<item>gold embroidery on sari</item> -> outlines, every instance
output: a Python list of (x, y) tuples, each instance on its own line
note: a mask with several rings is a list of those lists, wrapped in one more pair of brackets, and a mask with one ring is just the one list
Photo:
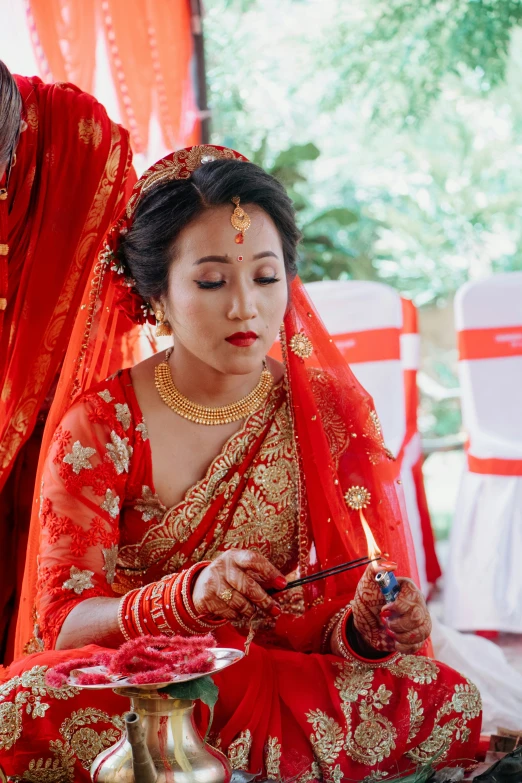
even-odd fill
[[(71, 747), (85, 769), (89, 770), (92, 763), (99, 753), (117, 742), (122, 736), (124, 725), (122, 717), (118, 715), (109, 716), (106, 712), (95, 708), (84, 708), (72, 713), (70, 718), (66, 719), (60, 727), (60, 734)], [(99, 723), (111, 723), (112, 727), (98, 732), (90, 727)]]
[(152, 492), (152, 491), (148, 486), (144, 485), (142, 487), (142, 496), (140, 501), (134, 505), (134, 509), (139, 513), (141, 513), (143, 521), (148, 522), (154, 519), (161, 520), (167, 510), (166, 508), (161, 502), (158, 495)]
[(83, 591), (94, 587), (92, 580), (93, 572), (89, 570), (83, 570), (79, 569), (75, 566), (71, 566), (70, 571), (70, 578), (63, 583), (63, 588), (71, 590), (79, 596)]
[(104, 564), (103, 569), (106, 573), (106, 582), (111, 585), (114, 581), (118, 554), (118, 546), (114, 544), (109, 548), (102, 548), (102, 551), (104, 559)]
[(143, 441), (145, 442), (149, 439), (147, 427), (145, 422), (142, 422), (136, 426), (135, 430), (140, 433), (141, 436)]
[(280, 764), (282, 749), (277, 737), (268, 737), (265, 749), (265, 763), (267, 778), (270, 779), (279, 780), (281, 776), (280, 771)]
[(105, 495), (104, 501), (101, 505), (101, 509), (105, 510), (114, 520), (118, 517), (120, 511), (119, 507), (120, 499), (111, 489), (107, 489)]
[(92, 118), (84, 118), (79, 121), (78, 130), (79, 139), (86, 145), (91, 145), (97, 150), (103, 138), (103, 132), (101, 123), (97, 122)]
[(102, 398), (106, 403), (109, 403), (114, 400), (114, 397), (113, 397), (108, 389), (98, 392), (98, 396)]
[(410, 725), (408, 737), (408, 742), (412, 741), (415, 737), (420, 729), (424, 720), (424, 711), (421, 700), (418, 694), (413, 688), (409, 688), (407, 697), (410, 709)]
[(311, 783), (311, 781), (320, 780), (321, 778), (321, 770), (319, 765), (317, 762), (313, 762), (309, 769), (305, 772), (297, 779), (297, 783)]
[(117, 472), (118, 476), (124, 472), (129, 472), (129, 465), (133, 450), (129, 443), (129, 438), (120, 438), (115, 431), (112, 431), (110, 436), (111, 438), (111, 443), (106, 444), (106, 448)]
[(89, 447), (83, 447), (80, 441), (76, 440), (72, 447), (72, 451), (67, 454), (63, 457), (63, 462), (72, 466), (74, 473), (79, 474), (82, 469), (92, 470), (93, 466), (90, 462), (91, 457), (96, 454), (96, 449)]
[[(295, 558), (297, 514), (295, 453), (293, 447), (286, 403), (279, 404), (280, 385), (276, 385), (263, 409), (249, 416), (242, 429), (228, 440), (222, 451), (211, 464), (204, 478), (188, 490), (182, 501), (161, 515), (154, 512), (159, 521), (147, 530), (140, 542), (121, 547), (118, 560), (118, 574), (134, 574), (135, 580), (170, 552), (177, 542), (182, 543), (196, 530), (212, 502), (221, 494), (225, 502), (216, 516), (214, 533), (190, 554), (191, 561), (214, 557), (219, 548), (256, 548), (280, 568)], [(239, 472), (230, 475), (234, 467), (240, 465), (261, 431), (272, 418), (271, 423), (252, 468), (246, 474), (247, 485), (238, 500), (228, 530), (224, 523), (230, 518), (232, 498), (241, 480)], [(174, 553), (164, 565), (164, 573), (177, 571), (184, 566), (188, 558), (180, 553)], [(144, 487), (145, 514), (149, 515), (150, 496), (145, 497)], [(143, 513), (144, 509), (141, 503), (134, 507)]]
[(124, 430), (128, 429), (131, 423), (131, 415), (129, 407), (127, 403), (115, 403), (116, 416), (117, 420), (122, 424)]
[(395, 676), (408, 678), (418, 684), (430, 684), (436, 681), (439, 671), (439, 669), (435, 662), (430, 659), (423, 656), (411, 655), (401, 655), (397, 660), (387, 667)]
[[(346, 739), (344, 749), (350, 757), (362, 764), (373, 766), (387, 758), (396, 747), (397, 732), (391, 721), (379, 712), (389, 703), (392, 693), (382, 684), (375, 692), (372, 687), (375, 670), (367, 668), (362, 664), (345, 661), (336, 665), (341, 671), (334, 684), (339, 693), (342, 710), (346, 720)], [(353, 715), (356, 703), (360, 722), (354, 727), (356, 719)]]
[(247, 729), (241, 733), (237, 739), (230, 743), (227, 753), (232, 770), (244, 769), (242, 770), (248, 770), (250, 752), (253, 739), (252, 735), (249, 729)]
[(339, 460), (350, 444), (350, 436), (345, 421), (335, 405), (336, 399), (334, 392), (334, 379), (325, 372), (318, 370), (309, 370), (309, 377), (311, 386), (327, 439), (330, 451), (336, 465), (338, 465)]
[[(422, 763), (431, 759), (437, 754), (437, 763), (444, 761), (454, 741), (467, 742), (470, 732), (467, 721), (478, 717), (482, 707), (481, 698), (477, 688), (473, 683), (467, 680), (467, 685), (458, 684), (454, 685), (454, 693), (451, 700), (444, 703), (439, 709), (436, 716), (434, 728), (428, 738), (417, 747), (406, 753), (408, 757), (417, 762)], [(454, 717), (441, 726), (441, 719), (455, 712), (463, 717)]]
[(343, 748), (345, 739), (343, 731), (341, 727), (336, 721), (321, 710), (317, 709), (306, 713), (307, 721), (311, 723), (315, 734), (310, 734), (310, 742), (313, 748), (314, 755), (318, 760), (325, 780), (331, 779), (330, 768), (334, 764)]
[[(31, 715), (33, 719), (42, 718), (50, 705), (41, 700), (47, 696), (63, 700), (71, 698), (79, 694), (81, 689), (67, 686), (57, 689), (47, 685), (45, 681), (45, 673), (48, 666), (34, 666), (20, 676), (16, 676), (0, 686), (0, 749), (9, 750), (21, 736), (23, 713)], [(17, 691), (13, 701), (6, 701), (2, 703), (13, 691), (22, 688), (27, 689)]]
[[(45, 758), (32, 759), (22, 777), (23, 781), (31, 781), (31, 783), (75, 783), (75, 763), (77, 758), (84, 769), (89, 770), (92, 763), (99, 753), (114, 744), (121, 738), (124, 726), (122, 717), (118, 715), (111, 716), (103, 711), (93, 708), (85, 708), (72, 713), (70, 717), (63, 722), (60, 728), (60, 734), (63, 739), (51, 741), (48, 746), (55, 759)], [(100, 722), (113, 725), (109, 728), (98, 732), (92, 726)]]

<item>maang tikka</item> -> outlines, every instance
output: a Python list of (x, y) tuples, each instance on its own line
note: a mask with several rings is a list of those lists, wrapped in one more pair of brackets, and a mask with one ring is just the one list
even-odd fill
[(249, 228), (251, 224), (251, 220), (247, 213), (240, 207), (240, 197), (236, 196), (230, 200), (235, 204), (235, 208), (230, 218), (232, 226), (239, 232), (234, 239), (237, 244), (242, 244), (244, 241), (244, 234)]

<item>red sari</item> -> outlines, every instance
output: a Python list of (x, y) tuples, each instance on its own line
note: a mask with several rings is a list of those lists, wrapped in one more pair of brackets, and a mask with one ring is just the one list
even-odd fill
[[(103, 107), (92, 97), (69, 84), (45, 85), (39, 78), (17, 77), (16, 81), (22, 97), (27, 130), (21, 134), (16, 163), (12, 171), (7, 200), (0, 201), (0, 305), (0, 371), (0, 548), (11, 553), (10, 562), (0, 573), (0, 648), (8, 615), (13, 609), (13, 587), (20, 583), (24, 563), (32, 490), (44, 418), (67, 345), (85, 286), (88, 280), (98, 247), (122, 205), (128, 187), (134, 183), (128, 134), (124, 129), (110, 121)], [(34, 442), (28, 443), (34, 431)]]
[[(91, 760), (120, 736), (126, 700), (111, 693), (49, 688), (43, 681), (47, 666), (78, 655), (78, 651), (52, 651), (63, 620), (76, 603), (94, 596), (116, 596), (230, 548), (258, 548), (287, 575), (305, 561), (307, 519), (301, 517), (302, 448), (296, 441), (296, 400), (290, 400), (287, 382), (277, 383), (262, 409), (250, 416), (208, 467), (207, 473), (174, 508), (166, 509), (155, 492), (147, 430), (127, 370), (91, 389), (67, 413), (54, 437), (44, 473), (41, 500), (41, 538), (37, 608), (38, 643), (47, 650), (11, 666), (11, 679), (0, 688), (0, 765), (8, 775), (34, 781), (87, 781)], [(344, 776), (357, 780), (371, 774), (375, 780), (439, 755), (438, 762), (472, 758), (480, 729), (480, 697), (474, 685), (447, 667), (425, 657), (395, 654), (375, 663), (358, 658), (341, 659), (322, 651), (322, 637), (327, 620), (353, 597), (353, 583), (346, 582), (334, 592), (310, 601), (303, 592), (286, 593), (281, 617), (260, 622), (254, 643), (246, 659), (215, 677), (220, 693), (212, 729), (213, 742), (227, 752), (233, 767), (265, 772), (271, 778), (338, 781)], [(335, 380), (323, 371), (307, 371), (311, 399), (329, 445), (330, 460), (344, 478), (340, 490), (352, 485), (347, 461), (353, 436), (336, 404)], [(218, 644), (243, 648), (246, 627), (227, 625), (216, 631)], [(320, 559), (336, 560), (337, 551), (322, 551), (317, 541)]]

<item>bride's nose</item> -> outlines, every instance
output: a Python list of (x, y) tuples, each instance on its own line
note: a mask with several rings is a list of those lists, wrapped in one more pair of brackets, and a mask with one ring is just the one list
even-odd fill
[(255, 300), (255, 292), (248, 286), (243, 284), (236, 287), (233, 293), (229, 308), (228, 317), (232, 320), (248, 321), (254, 318), (258, 315), (257, 306)]

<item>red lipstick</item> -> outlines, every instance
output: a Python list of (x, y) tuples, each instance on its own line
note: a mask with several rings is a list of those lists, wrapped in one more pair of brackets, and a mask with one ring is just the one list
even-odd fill
[(224, 339), (236, 347), (250, 347), (257, 340), (258, 336), (256, 333), (250, 331), (248, 332), (238, 332), (233, 334)]

